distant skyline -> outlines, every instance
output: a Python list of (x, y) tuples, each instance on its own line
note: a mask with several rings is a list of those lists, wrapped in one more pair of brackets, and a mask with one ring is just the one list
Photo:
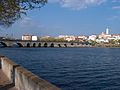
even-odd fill
[(1, 28), (0, 31), (0, 35), (3, 36), (8, 35), (13, 37), (22, 38), (20, 37), (24, 34), (30, 34), (40, 36), (48, 35), (52, 36), (65, 35), (84, 35), (99, 34), (104, 31), (108, 28), (110, 29), (110, 33), (119, 34), (120, 34), (120, 0), (48, 0), (48, 2), (45, 6), (38, 10), (36, 10), (28, 11), (27, 16), (23, 16), (23, 18), (15, 23), (12, 27), (8, 28)]

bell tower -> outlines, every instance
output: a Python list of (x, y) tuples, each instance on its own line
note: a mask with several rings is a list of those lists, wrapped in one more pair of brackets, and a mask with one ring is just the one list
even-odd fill
[(106, 34), (109, 34), (109, 28), (106, 28)]

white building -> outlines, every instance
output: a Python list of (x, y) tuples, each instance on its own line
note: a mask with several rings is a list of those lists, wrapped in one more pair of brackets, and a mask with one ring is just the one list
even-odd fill
[(36, 36), (32, 36), (32, 41), (37, 41), (38, 39), (38, 37)]
[(68, 37), (68, 35), (59, 35), (58, 38), (64, 38)]
[(77, 36), (78, 39), (86, 40), (87, 38), (87, 36), (81, 35), (82, 36)]
[(97, 37), (101, 39), (106, 39), (111, 38), (112, 35), (108, 34), (105, 34), (109, 32), (103, 33), (105, 32), (103, 32)]
[(74, 41), (76, 38), (73, 36), (69, 36), (71, 37), (66, 37), (65, 40), (70, 41)]
[(109, 43), (109, 40), (107, 39), (96, 39), (96, 42), (99, 43)]
[(90, 36), (89, 36), (88, 40), (92, 40), (95, 41), (97, 37), (96, 35), (92, 35)]
[(63, 39), (68, 41), (72, 41), (76, 40), (76, 37), (72, 35), (59, 35), (58, 38), (63, 38)]
[(27, 34), (26, 34), (22, 36), (22, 40), (32, 40), (32, 36)]
[(112, 38), (114, 38), (114, 40), (120, 40), (120, 34), (114, 34), (113, 33)]
[(33, 36), (28, 34), (26, 34), (22, 36), (22, 40), (28, 40), (37, 41), (38, 39), (38, 37), (37, 36)]

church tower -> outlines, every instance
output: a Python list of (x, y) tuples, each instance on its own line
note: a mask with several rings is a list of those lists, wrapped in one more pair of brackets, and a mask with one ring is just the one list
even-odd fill
[(109, 30), (110, 29), (106, 28), (106, 34), (109, 34)]

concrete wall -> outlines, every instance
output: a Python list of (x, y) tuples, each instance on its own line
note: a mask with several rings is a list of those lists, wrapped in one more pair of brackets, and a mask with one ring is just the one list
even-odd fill
[(61, 90), (61, 89), (57, 87), (42, 79), (32, 73), (21, 66), (15, 63), (9, 59), (3, 56), (0, 56), (1, 68), (3, 71), (11, 81), (11, 83), (14, 83), (15, 87), (19, 90)]
[(7, 58), (2, 56), (1, 59), (1, 67), (6, 76), (8, 77), (11, 82), (13, 82), (14, 72), (14, 67), (18, 65)]

